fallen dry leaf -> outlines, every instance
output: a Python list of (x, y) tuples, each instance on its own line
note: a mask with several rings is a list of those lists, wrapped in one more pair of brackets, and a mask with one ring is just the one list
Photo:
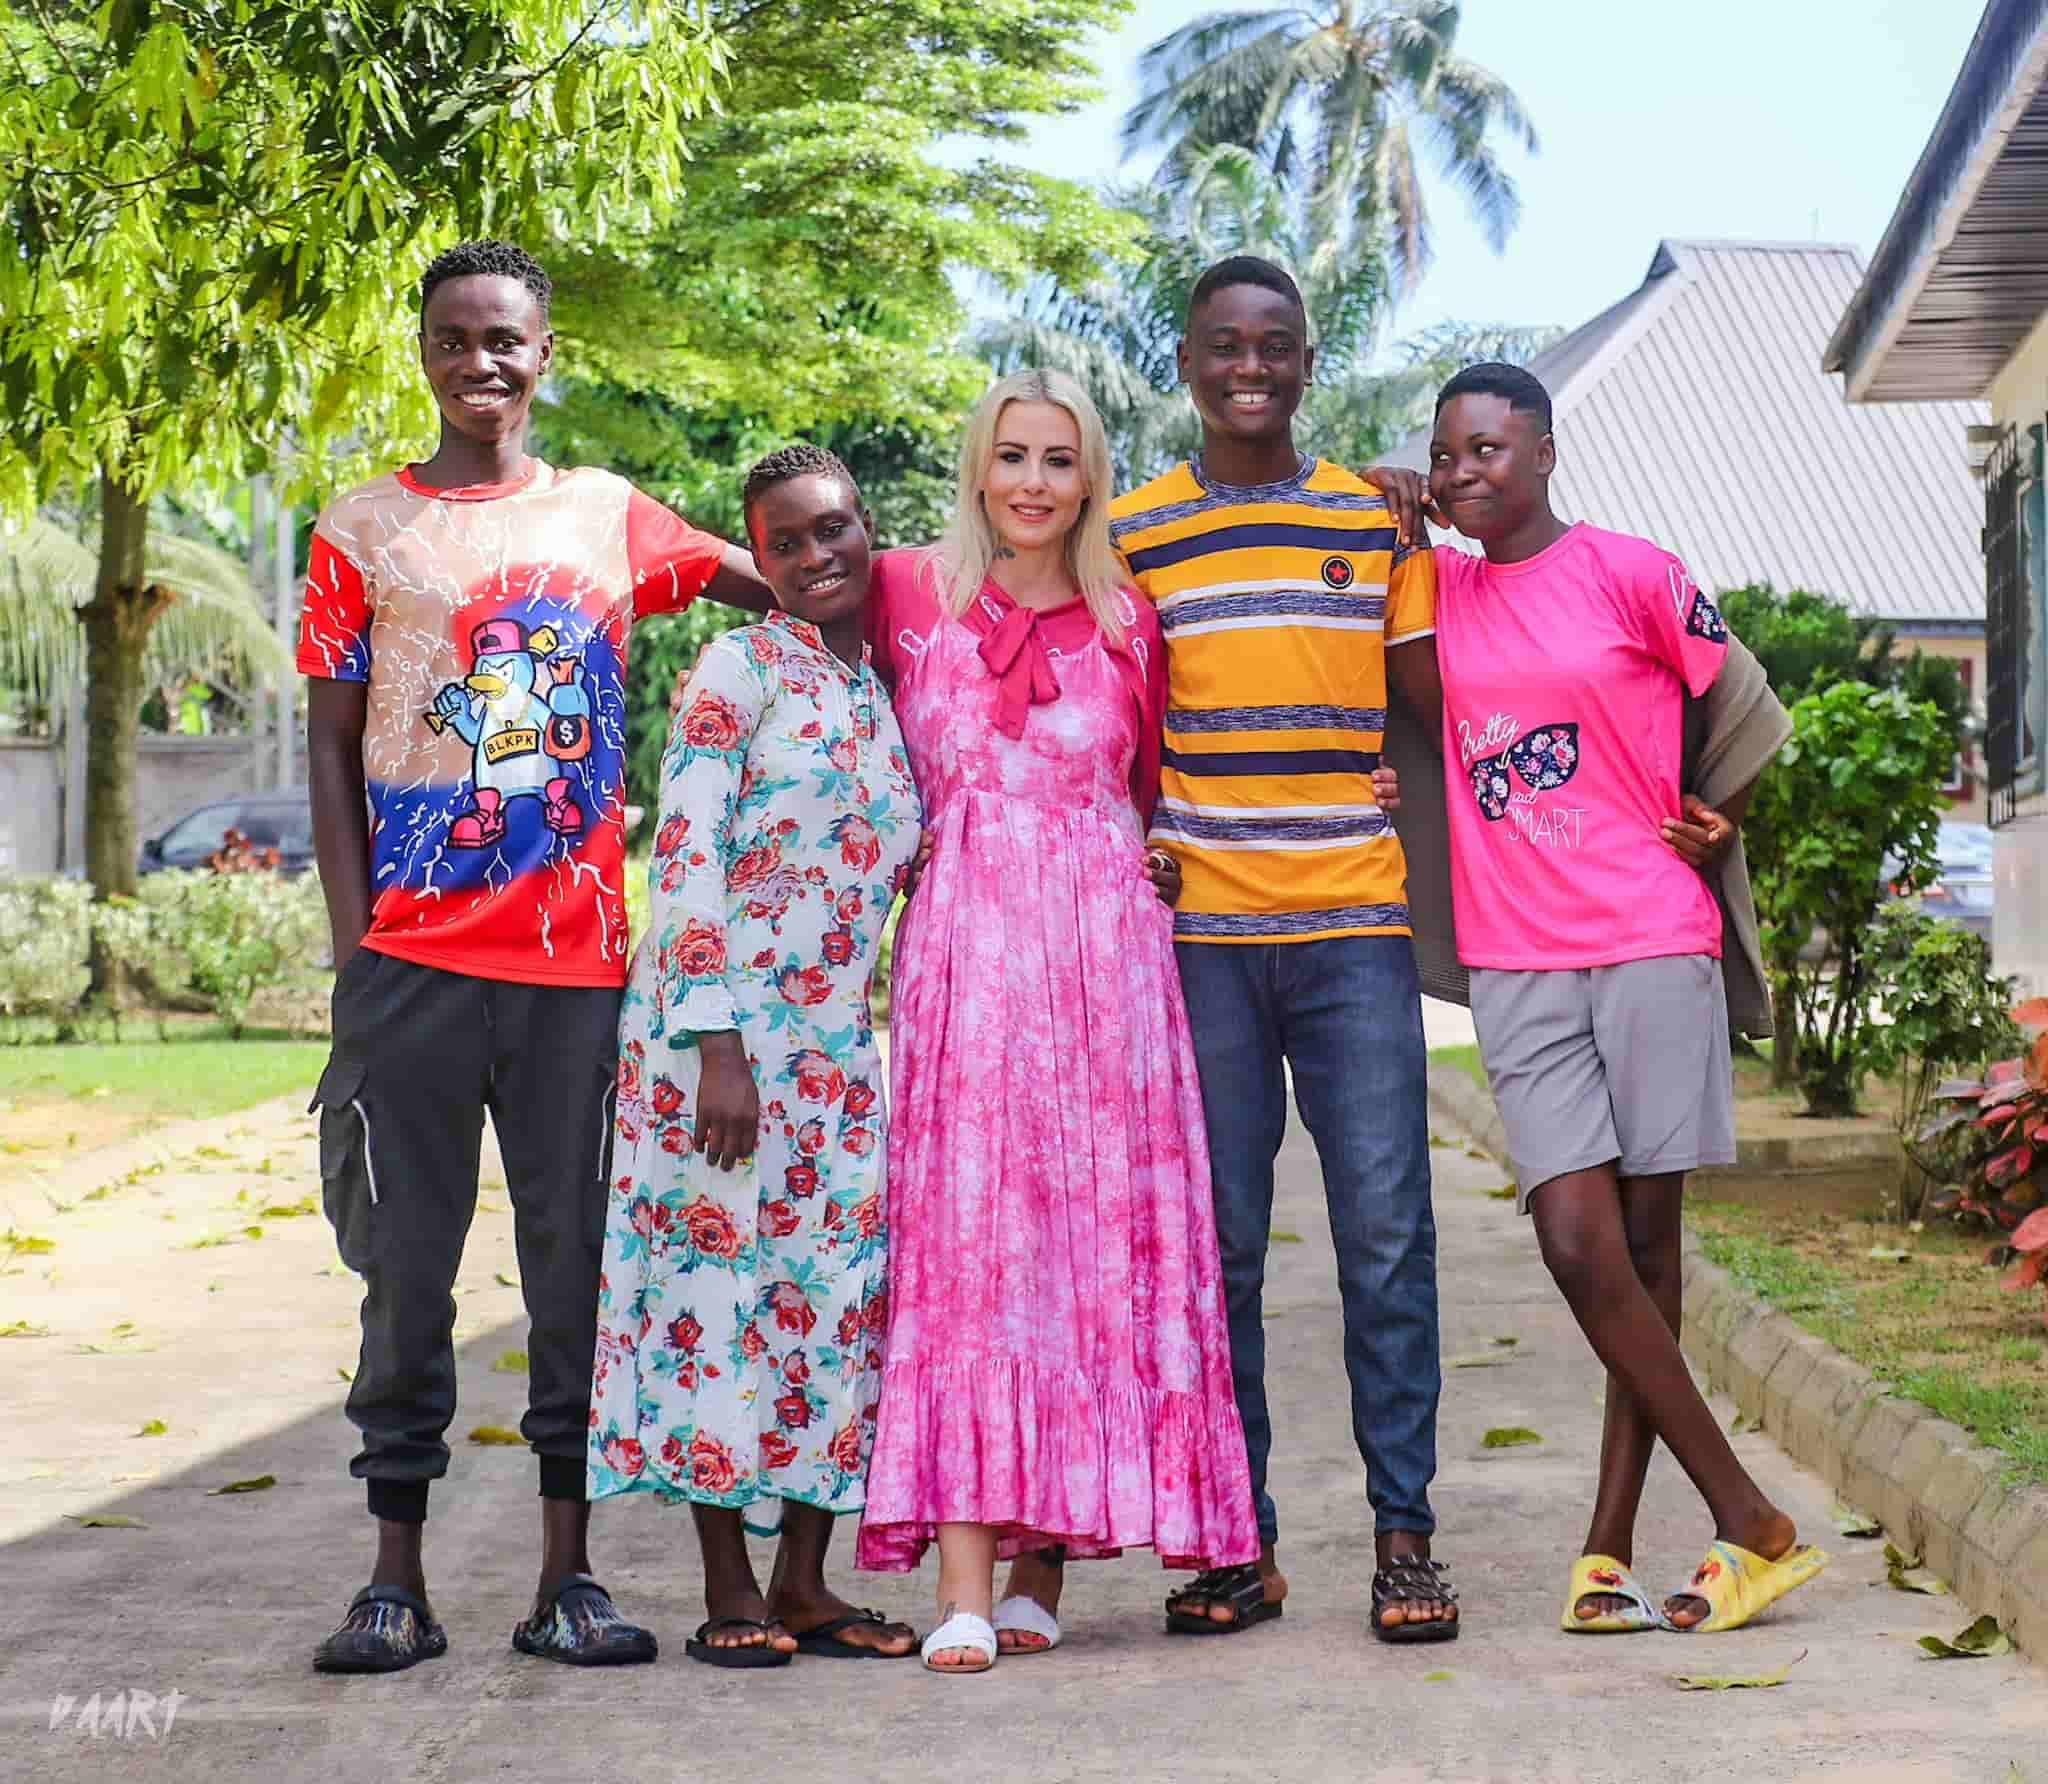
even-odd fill
[(0, 1327), (0, 1338), (38, 1338), (50, 1335), (48, 1326), (34, 1325), (24, 1319), (19, 1319)]
[(1845, 1536), (1857, 1538), (1874, 1538), (1883, 1534), (1883, 1527), (1880, 1520), (1838, 1503), (1833, 1507), (1832, 1517), (1838, 1531)]
[(2000, 1656), (2012, 1652), (2013, 1644), (1992, 1614), (1981, 1616), (1950, 1640), (1931, 1635), (1920, 1637), (1917, 1645), (1934, 1658), (1967, 1658)]
[(497, 1271), (494, 1276), (494, 1280), (499, 1286), (515, 1289), (520, 1287), (520, 1279), (515, 1275), (502, 1271)]
[(1482, 1439), (1482, 1448), (1495, 1449), (1542, 1443), (1543, 1439), (1537, 1432), (1525, 1427), (1500, 1427), (1487, 1430)]
[(275, 1475), (264, 1474), (232, 1482), (208, 1491), (207, 1496), (237, 1495), (268, 1490), (277, 1484)]
[(141, 1520), (122, 1514), (65, 1514), (66, 1518), (84, 1528), (102, 1528), (145, 1529), (149, 1527)]
[(468, 1435), (469, 1441), (482, 1445), (502, 1445), (507, 1446), (524, 1445), (526, 1440), (517, 1432), (502, 1426), (490, 1425), (478, 1425)]
[(1950, 1590), (1947, 1584), (1922, 1566), (1922, 1557), (1917, 1553), (1909, 1557), (1888, 1541), (1884, 1550), (1888, 1583), (1896, 1590), (1933, 1596), (1947, 1595)]
[(523, 1350), (508, 1350), (501, 1354), (492, 1366), (494, 1372), (525, 1375), (528, 1371), (529, 1365), (528, 1353)]
[(1511, 1360), (1507, 1355), (1495, 1352), (1449, 1358), (1445, 1360), (1445, 1367), (1456, 1369), (1482, 1368), (1504, 1366)]
[(1514, 1201), (1517, 1192), (1514, 1184), (1508, 1184), (1483, 1192), (1491, 1199), (1507, 1201)]
[(134, 1433), (134, 1437), (156, 1437), (166, 1434), (169, 1428), (165, 1420), (159, 1419), (151, 1419), (146, 1422)]
[(1763, 1689), (1781, 1686), (1786, 1683), (1790, 1670), (1806, 1658), (1807, 1651), (1803, 1651), (1794, 1660), (1773, 1673), (1742, 1676), (1696, 1675), (1674, 1675), (1674, 1681), (1679, 1689), (1689, 1691), (1715, 1691), (1751, 1688)]
[(1301, 1236), (1295, 1232), (1279, 1229), (1272, 1229), (1269, 1233), (1269, 1241), (1276, 1243), (1302, 1243)]

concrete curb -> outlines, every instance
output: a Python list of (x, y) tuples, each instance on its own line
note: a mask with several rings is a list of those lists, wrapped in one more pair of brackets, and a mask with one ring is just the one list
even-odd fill
[[(1711, 1263), (1690, 1230), (1685, 1234), (1683, 1346), (1715, 1386), (1726, 1392), (1789, 1456), (1823, 1476), (1845, 1503), (1880, 1519), (1889, 1538), (1907, 1553), (1917, 1552), (1972, 1610), (1994, 1614), (2015, 1643), (2032, 1654), (2048, 1656), (2048, 1490), (2005, 1484), (2007, 1458), (1919, 1404), (1893, 1397), (1873, 1375), (1754, 1296)], [(1431, 1064), (1428, 1075), (1432, 1117), (1453, 1124), (1510, 1171), (1499, 1117), (1490, 1097), (1463, 1071)]]

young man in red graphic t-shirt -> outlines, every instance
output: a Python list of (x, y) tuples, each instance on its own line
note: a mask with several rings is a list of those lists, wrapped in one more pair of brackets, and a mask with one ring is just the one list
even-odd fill
[(701, 593), (759, 612), (770, 604), (745, 552), (699, 531), (609, 472), (553, 468), (525, 453), (529, 409), (553, 354), (547, 274), (518, 248), (485, 242), (444, 253), (422, 278), (420, 358), (443, 418), (436, 454), (342, 495), (321, 514), (312, 547), (297, 664), (310, 682), (309, 757), (315, 843), (337, 960), (332, 1054), (317, 1091), (324, 1198), (344, 1262), (365, 1278), (362, 1353), (346, 1406), (363, 1439), (350, 1471), (365, 1480), (380, 1539), (374, 1574), (314, 1659), (321, 1671), (395, 1671), (446, 1650), (426, 1597), (421, 1539), (430, 1482), (445, 1473), (455, 1398), (452, 1289), (475, 1204), (483, 1117), (489, 1111), (504, 1159), (531, 1333), (526, 1438), (538, 1456), (544, 1546), (534, 1612), (512, 1635), (520, 1650), (584, 1666), (655, 1659), (655, 1637), (625, 1621), (589, 1572), (585, 1462), (618, 1012), (627, 963), (623, 802), (625, 639), (635, 618), (680, 609)]

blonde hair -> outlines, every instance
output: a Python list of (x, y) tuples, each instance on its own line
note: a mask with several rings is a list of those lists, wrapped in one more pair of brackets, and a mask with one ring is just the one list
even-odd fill
[(1080, 513), (1065, 540), (1065, 565), (1075, 588), (1103, 633), (1113, 642), (1123, 639), (1126, 574), (1112, 541), (1109, 518), (1113, 474), (1105, 427), (1091, 399), (1073, 378), (1055, 369), (1030, 369), (1008, 375), (991, 387), (969, 417), (960, 451), (957, 501), (953, 518), (935, 548), (945, 609), (954, 617), (962, 616), (985, 584), (1001, 543), (980, 496), (1003, 410), (1014, 402), (1043, 403), (1063, 409), (1074, 419), (1080, 442), (1079, 456), (1087, 490)]

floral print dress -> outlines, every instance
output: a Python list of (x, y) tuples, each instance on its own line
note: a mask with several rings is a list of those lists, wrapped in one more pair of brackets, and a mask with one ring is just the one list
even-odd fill
[[(611, 1186), (599, 1297), (587, 1472), (592, 1499), (635, 1490), (737, 1509), (773, 1497), (849, 1513), (862, 1507), (887, 1306), (882, 1080), (867, 998), (883, 925), (921, 833), (920, 805), (889, 698), (868, 663), (849, 668), (807, 623), (779, 614), (715, 640), (695, 673), (663, 759), (660, 819), (651, 866), (651, 922), (632, 963), (622, 1020)], [(741, 1034), (762, 1103), (754, 1158), (726, 1173), (694, 1156), (700, 1033), (733, 1029)]]

